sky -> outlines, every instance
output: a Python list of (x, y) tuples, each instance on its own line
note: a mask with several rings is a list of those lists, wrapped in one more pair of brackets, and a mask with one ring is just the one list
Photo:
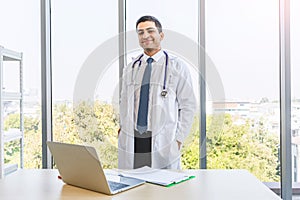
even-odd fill
[[(219, 73), (225, 90), (226, 100), (258, 100), (264, 97), (275, 99), (279, 98), (279, 29), (278, 2), (271, 0), (211, 0), (206, 2), (206, 52)], [(90, 0), (52, 0), (52, 55), (53, 77), (53, 98), (57, 100), (72, 99), (75, 81), (80, 70), (91, 54), (106, 41), (116, 36), (118, 32), (118, 1)], [(39, 0), (0, 0), (0, 16), (1, 22), (0, 45), (13, 50), (24, 52), (24, 85), (26, 90), (33, 89), (40, 90), (40, 9)], [(165, 1), (157, 0), (151, 1), (151, 5), (146, 5), (144, 1), (138, 0), (127, 0), (126, 25), (127, 30), (134, 30), (136, 20), (141, 16), (147, 14), (156, 16), (163, 23), (163, 28), (177, 32), (197, 42), (198, 18), (197, 1), (189, 1), (189, 4), (181, 0)], [(300, 59), (297, 53), (300, 49), (300, 17), (296, 10), (300, 8), (300, 1), (292, 0), (291, 5), (291, 38), (292, 84), (293, 90), (291, 95), (295, 98), (300, 98), (300, 80), (296, 77), (300, 70)], [(109, 97), (116, 88), (118, 80), (118, 64), (112, 61), (111, 66), (107, 66), (106, 72), (99, 82), (97, 88), (98, 96), (105, 98)], [(7, 85), (13, 85), (15, 78), (6, 78)]]

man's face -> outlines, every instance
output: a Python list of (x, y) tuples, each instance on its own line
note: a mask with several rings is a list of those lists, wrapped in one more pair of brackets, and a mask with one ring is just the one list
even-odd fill
[(160, 42), (161, 42), (164, 36), (162, 32), (160, 34), (154, 22), (150, 21), (146, 21), (138, 24), (137, 29), (137, 30), (139, 41), (140, 46), (147, 52), (157, 51), (157, 50), (161, 48), (160, 46)]

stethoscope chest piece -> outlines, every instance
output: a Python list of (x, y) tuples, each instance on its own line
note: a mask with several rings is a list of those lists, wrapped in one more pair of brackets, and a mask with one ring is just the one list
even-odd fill
[(168, 94), (167, 90), (162, 90), (161, 95), (162, 97), (166, 98)]

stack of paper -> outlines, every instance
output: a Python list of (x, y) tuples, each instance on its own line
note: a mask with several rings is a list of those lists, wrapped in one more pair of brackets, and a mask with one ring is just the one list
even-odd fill
[(122, 176), (135, 178), (144, 180), (147, 182), (161, 185), (166, 186), (171, 186), (178, 183), (194, 178), (195, 177), (181, 172), (172, 171), (163, 169), (154, 169), (146, 166), (144, 167), (132, 170), (127, 170), (119, 171)]

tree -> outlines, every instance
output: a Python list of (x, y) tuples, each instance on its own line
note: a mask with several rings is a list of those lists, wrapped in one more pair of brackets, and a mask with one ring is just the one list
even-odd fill
[(98, 153), (101, 158), (102, 164), (104, 168), (117, 168), (118, 144), (117, 133), (119, 128), (118, 117), (115, 113), (112, 105), (110, 104), (103, 103), (99, 101), (95, 101), (93, 104), (90, 102), (82, 102), (76, 105), (74, 109), (74, 119), (79, 137), (83, 142), (85, 144), (90, 145), (95, 147)]
[(184, 143), (184, 145), (182, 149), (181, 164), (182, 168), (185, 169), (195, 169), (199, 168), (199, 118), (198, 116), (194, 118), (194, 121), (190, 133)]
[(278, 145), (278, 138), (274, 135), (268, 133), (260, 127), (256, 128), (252, 128), (252, 124), (248, 121), (242, 125), (237, 125), (233, 123), (231, 115), (226, 114), (224, 120), (224, 127), (216, 133), (211, 133), (209, 128), (207, 138), (207, 158), (208, 168), (227, 169), (247, 169), (262, 181), (279, 181), (279, 177), (277, 174), (278, 158), (278, 154), (276, 149)]
[[(41, 168), (41, 137), (40, 120), (37, 118), (28, 116), (24, 116), (24, 140), (23, 138), (24, 145), (23, 150), (24, 148), (24, 168)], [(5, 153), (6, 151), (5, 160), (6, 163), (19, 163), (20, 158), (19, 154), (20, 150), (20, 145), (19, 141), (12, 141), (12, 142), (5, 144)], [(7, 130), (9, 126), (9, 128), (20, 128), (20, 118), (19, 114), (12, 114), (7, 116), (4, 123), (4, 129)]]
[[(276, 135), (269, 133), (265, 128), (263, 119), (260, 119), (258, 124), (254, 121), (246, 120), (244, 124), (237, 124), (232, 116), (227, 115), (212, 115), (207, 117), (207, 136), (206, 140), (207, 150), (207, 167), (213, 169), (247, 169), (262, 181), (279, 181), (278, 168), (278, 146), (279, 142)], [(75, 107), (70, 106), (66, 104), (58, 104), (54, 105), (53, 114), (53, 128), (54, 140), (68, 143), (85, 144), (95, 147), (100, 157), (104, 168), (117, 168), (117, 144), (118, 140), (117, 135), (117, 131), (119, 127), (118, 116), (116, 115), (112, 105), (97, 101), (92, 104), (83, 102)], [(41, 126), (39, 118), (31, 116), (25, 116), (24, 121), (24, 164), (25, 168), (41, 168), (42, 153), (41, 152)], [(194, 120), (190, 134), (184, 144), (182, 152), (182, 169), (195, 169), (199, 168), (199, 117), (197, 116)], [(16, 142), (6, 144), (6, 162), (18, 162), (19, 144)], [(19, 118), (18, 114), (11, 114), (6, 119), (4, 124), (5, 130), (8, 127), (19, 128)]]
[[(231, 115), (226, 114), (224, 115), (212, 115), (207, 117), (207, 136), (206, 140), (207, 150), (207, 168), (212, 169), (247, 169), (258, 178), (262, 181), (279, 181), (278, 168), (278, 151), (277, 149), (279, 141), (275, 134), (268, 133), (264, 126), (263, 119), (260, 119), (260, 122), (258, 126), (254, 126), (254, 121), (246, 121), (245, 124), (235, 124)], [(183, 149), (182, 160), (182, 169), (195, 169), (199, 168), (199, 135), (198, 126), (199, 128), (198, 118), (195, 118), (195, 121), (189, 137)]]

